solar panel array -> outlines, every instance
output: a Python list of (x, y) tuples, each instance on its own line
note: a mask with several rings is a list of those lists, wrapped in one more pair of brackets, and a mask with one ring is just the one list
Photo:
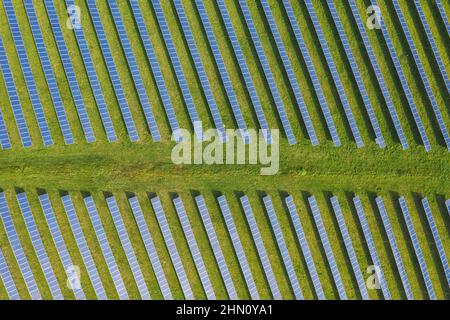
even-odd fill
[(91, 18), (103, 56), (116, 97), (127, 131), (131, 141), (135, 142), (139, 140), (139, 136), (135, 124), (133, 117), (128, 105), (125, 94), (111, 51), (101, 19), (96, 5), (95, 0), (87, 0), (87, 5)]
[[(69, 280), (70, 278), (70, 271), (74, 266), (63, 237), (60, 229), (57, 222), (51, 203), (47, 194), (40, 194), (39, 197), (39, 201), (46, 220), (47, 225), (50, 231), (51, 236), (54, 243), (63, 266)], [(75, 285), (71, 282), (71, 287), (77, 300), (85, 300), (86, 297), (82, 288), (81, 283)]]
[(20, 300), (20, 296), (17, 289), (9, 269), (4, 257), (2, 250), (0, 248), (0, 278), (2, 282), (10, 300)]
[(365, 216), (364, 210), (361, 203), (359, 197), (354, 197), (353, 200), (357, 213), (360, 223), (361, 228), (371, 257), (372, 262), (376, 269), (377, 279), (380, 284), (385, 300), (391, 300), (391, 294), (389, 290), (379, 258), (377, 252), (372, 236), (369, 225)]
[(3, 5), (6, 13), (9, 26), (13, 39), (21, 68), (23, 74), (30, 99), (31, 104), (33, 108), (42, 139), (45, 146), (49, 146), (53, 144), (53, 140), (50, 132), (41, 101), (39, 97), (34, 76), (32, 72), (30, 64), (20, 30), (16, 15), (11, 0), (4, 0)]
[(308, 200), (313, 217), (320, 237), (321, 242), (324, 248), (325, 252), (333, 277), (339, 296), (341, 300), (346, 300), (347, 296), (345, 290), (336, 262), (331, 246), (329, 242), (328, 236), (324, 225), (320, 213), (316, 200), (314, 196), (309, 196)]
[(381, 148), (385, 148), (385, 141), (382, 133), (380, 128), (365, 86), (362, 77), (355, 59), (349, 42), (345, 33), (344, 28), (342, 24), (333, 1), (334, 0), (327, 0), (328, 7), (332, 16), (342, 44), (344, 48), (347, 57), (349, 61), (350, 66), (361, 96), (376, 138), (376, 142)]
[(361, 296), (364, 300), (370, 300), (365, 281), (356, 255), (350, 235), (343, 216), (340, 205), (336, 196), (333, 196), (330, 200), (332, 205), (335, 216), (338, 223), (339, 227), (347, 252), (360, 292)]
[(450, 137), (441, 114), (440, 110), (428, 79), (425, 72), (424, 68), (419, 56), (411, 34), (410, 32), (398, 1), (394, 0), (393, 3), (396, 12), (411, 51), (418, 70), (420, 74), (421, 78), (436, 117), (437, 121), (445, 142), (449, 151), (450, 151)]
[(299, 27), (293, 10), (291, 5), (290, 0), (283, 0), (283, 4), (288, 17), (289, 22), (294, 33), (296, 41), (300, 50), (305, 63), (312, 83), (315, 91), (323, 114), (330, 134), (334, 144), (337, 147), (341, 146), (341, 142), (335, 127), (334, 121), (331, 114), (322, 89), (319, 79), (305, 43), (304, 39)]
[(150, 294), (147, 287), (143, 274), (138, 262), (136, 255), (134, 251), (125, 226), (118, 206), (116, 200), (114, 196), (111, 196), (105, 199), (110, 212), (115, 227), (124, 251), (131, 270), (140, 295), (143, 300), (150, 300), (151, 298)]
[(6, 150), (11, 148), (11, 142), (8, 133), (5, 123), (3, 115), (1, 108), (0, 109), (0, 144), (3, 150)]
[(205, 228), (212, 249), (223, 280), (225, 286), (228, 294), (229, 298), (233, 300), (237, 300), (238, 298), (234, 284), (229, 269), (227, 265), (219, 242), (215, 231), (207, 208), (202, 194), (195, 197), (196, 204)]
[(250, 295), (253, 300), (259, 300), (260, 297), (252, 274), (249, 265), (248, 261), (246, 256), (238, 233), (231, 213), (226, 199), (224, 195), (217, 197), (218, 203), (220, 207), (221, 212), (227, 227), (229, 235), (231, 240), (243, 275), (249, 291)]
[(449, 216), (450, 214), (450, 199), (445, 202)]
[(44, 2), (49, 19), (56, 45), (58, 49), (63, 67), (65, 71), (74, 102), (87, 143), (95, 142), (96, 140), (88, 114), (81, 93), (75, 74), (75, 72), (63, 35), (56, 11), (52, 0), (44, 0)]
[(277, 87), (271, 70), (265, 54), (258, 34), (246, 2), (246, 0), (239, 0), (239, 4), (242, 12), (245, 19), (246, 24), (250, 34), (261, 65), (267, 82), (269, 86), (274, 102), (278, 111), (278, 114), (290, 145), (296, 144), (296, 139), (293, 132), (285, 109), (279, 92)]
[(415, 229), (413, 225), (407, 205), (404, 197), (400, 197), (399, 200), (400, 205), (409, 234), (412, 241), (413, 246), (422, 274), (428, 294), (431, 300), (435, 300), (436, 298), (435, 292), (432, 284), (428, 270), (417, 236)]
[(447, 31), (447, 33), (450, 37), (450, 23), (448, 19), (444, 8), (442, 4), (441, 0), (436, 0), (435, 2), (437, 7), (438, 7), (439, 12), (444, 23)]
[(7, 203), (4, 193), (0, 191), (0, 213), (5, 231), (10, 245), (29, 293), (32, 300), (41, 300), (42, 297), (24, 251), (20, 241), (15, 227), (11, 215), (10, 210)]
[(273, 298), (277, 300), (281, 300), (282, 296), (280, 291), (265, 247), (252, 209), (247, 196), (242, 196), (240, 199), (251, 233), (263, 268), (265, 273), (266, 278), (270, 288)]
[(62, 300), (63, 296), (59, 285), (50, 262), (46, 251), (44, 246), (34, 218), (29, 205), (28, 200), (25, 193), (21, 192), (16, 195), (20, 210), (33, 247), (39, 262), (41, 268), (43, 272), (51, 293), (53, 299), (58, 300)]
[(324, 35), (314, 8), (312, 2), (309, 0), (305, 0), (305, 3), (318, 38), (329, 69), (330, 71), (343, 107), (352, 132), (354, 138), (357, 146), (359, 148), (364, 146), (357, 124), (355, 120), (350, 106), (342, 83), (333, 58)]
[(74, 207), (70, 195), (66, 195), (61, 197), (65, 212), (71, 228), (71, 230), (82, 258), (96, 295), (98, 299), (103, 300), (107, 300), (107, 296), (94, 261), (87, 243)]
[(379, 65), (373, 50), (363, 23), (359, 14), (358, 9), (354, 0), (348, 0), (352, 13), (365, 47), (367, 53), (376, 77), (385, 101), (396, 131), (398, 137), (403, 149), (408, 149), (409, 147), (407, 142), (399, 119), (395, 108)]
[(379, 195), (376, 199), (376, 203), (383, 222), (384, 228), (388, 237), (389, 242), (399, 274), (407, 297), (410, 300), (414, 300), (414, 298), (409, 281), (399, 249), (392, 228), (387, 212), (382, 199)]
[(195, 299), (190, 285), (187, 276), (185, 269), (183, 265), (171, 231), (164, 212), (160, 200), (158, 196), (151, 198), (151, 203), (156, 216), (168, 251), (174, 267), (176, 273), (184, 294), (185, 300), (190, 300)]

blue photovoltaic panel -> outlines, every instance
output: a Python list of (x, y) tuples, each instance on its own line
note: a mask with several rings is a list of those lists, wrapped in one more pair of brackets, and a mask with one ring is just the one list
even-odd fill
[(443, 6), (441, 2), (441, 0), (436, 0), (436, 4), (440, 13), (442, 19), (445, 25), (447, 32), (447, 33), (450, 37), (450, 24), (446, 14)]
[(204, 226), (212, 249), (224, 283), (229, 297), (232, 300), (237, 300), (238, 298), (235, 287), (221, 248), (216, 233), (212, 224), (210, 216), (203, 197), (202, 195), (194, 197)]
[(250, 34), (261, 65), (264, 73), (277, 109), (279, 117), (290, 145), (296, 144), (296, 139), (294, 135), (285, 109), (274, 78), (265, 54), (258, 34), (249, 10), (246, 0), (239, 0), (239, 4), (242, 12), (245, 19), (246, 24)]
[(273, 36), (280, 56), (293, 91), (295, 97), (306, 128), (313, 147), (319, 144), (307, 107), (304, 100), (293, 69), (277, 26), (268, 2), (266, 0), (262, 0), (261, 3), (267, 20)]
[(430, 44), (442, 77), (443, 78), (448, 92), (450, 93), (450, 80), (447, 73), (444, 63), (442, 59), (435, 41), (431, 30), (425, 15), (419, 0), (415, 0), (414, 3), (419, 16), (425, 31), (428, 41)]
[(231, 213), (226, 199), (224, 195), (217, 197), (220, 208), (223, 217), (225, 222), (237, 257), (239, 262), (240, 267), (248, 288), (250, 295), (253, 300), (260, 300), (259, 294), (250, 269), (247, 258), (246, 256), (240, 239)]
[(167, 116), (172, 133), (176, 133), (179, 128), (178, 121), (169, 95), (167, 89), (161, 69), (155, 53), (155, 51), (149, 36), (148, 30), (143, 17), (138, 1), (130, 1), (129, 3), (131, 7), (138, 30), (151, 68), (153, 73), (154, 78)]
[(40, 132), (45, 146), (53, 145), (53, 140), (50, 132), (41, 101), (39, 97), (34, 76), (32, 72), (28, 57), (22, 37), (12, 2), (9, 0), (5, 0), (3, 3), (11, 32), (21, 67), (30, 99), (31, 104), (33, 108)]
[(67, 78), (74, 102), (87, 143), (95, 142), (96, 139), (92, 127), (81, 93), (75, 73), (65, 41), (63, 35), (56, 11), (52, 0), (44, 0), (44, 2), (49, 20), (52, 28), (53, 34)]
[(118, 206), (116, 200), (114, 196), (109, 196), (106, 200), (111, 215), (118, 235), (124, 251), (135, 281), (142, 299), (145, 300), (150, 300), (151, 298), (150, 294), (148, 290), (147, 286), (136, 256), (134, 251), (125, 226)]
[(107, 300), (107, 296), (102, 283), (95, 264), (88, 246), (83, 232), (72, 202), (70, 195), (66, 195), (61, 198), (65, 211), (68, 220), (70, 224), (71, 229), (87, 271), (89, 277), (93, 286), (96, 295), (98, 299), (103, 300)]
[(184, 294), (186, 300), (193, 300), (194, 296), (190, 285), (183, 265), (181, 259), (166, 218), (159, 197), (155, 197), (151, 199), (151, 203), (158, 221), (166, 246), (170, 256), (178, 278)]
[(417, 236), (416, 232), (414, 228), (406, 202), (404, 197), (400, 197), (399, 200), (400, 205), (405, 221), (408, 230), (419, 264), (428, 293), (431, 300), (435, 300), (436, 296), (434, 290), (428, 270)]
[(383, 222), (384, 228), (388, 237), (389, 243), (392, 250), (399, 274), (408, 300), (414, 300), (414, 298), (409, 281), (397, 243), (393, 232), (389, 218), (382, 199), (379, 195), (376, 199), (377, 206)]
[(107, 237), (102, 223), (92, 196), (88, 196), (83, 199), (89, 216), (103, 255), (118, 294), (121, 300), (128, 300), (129, 298), (126, 288), (121, 275), (115, 258), (112, 251)]
[(372, 126), (376, 138), (376, 142), (381, 148), (385, 148), (385, 141), (380, 128), (370, 100), (360, 72), (352, 51), (351, 47), (346, 35), (342, 24), (333, 1), (334, 0), (327, 0), (328, 6), (340, 38), (345, 51), (357, 85)]
[[(191, 122), (195, 129), (195, 123), (198, 123), (200, 120), (196, 109), (189, 89), (188, 84), (186, 79), (173, 42), (161, 5), (159, 0), (152, 0), (151, 2), (157, 18), (159, 26), (161, 32), (175, 72), (183, 97), (185, 103), (188, 111)], [(202, 140), (202, 133), (196, 130), (197, 139)]]
[[(379, 18), (379, 22), (381, 26), (382, 33), (389, 51), (392, 60), (394, 65), (401, 84), (409, 105), (410, 109), (415, 121), (420, 134), (422, 140), (425, 147), (426, 151), (430, 151), (431, 147), (427, 136), (421, 119), (408, 84), (397, 54), (393, 44), (383, 20), (381, 16)], [(372, 5), (377, 5), (377, 1), (372, 0)]]
[(432, 214), (430, 206), (427, 199), (423, 197), (422, 203), (429, 225), (430, 229), (431, 229), (434, 241), (442, 263), (443, 269), (449, 286), (450, 288), (450, 269), (443, 245), (437, 229), (437, 227)]
[(130, 43), (117, 3), (115, 0), (110, 0), (108, 2), (117, 32), (128, 64), (141, 105), (151, 134), (154, 141), (160, 141), (161, 137), (157, 125), (148, 97), (140, 72), (139, 68)]
[(347, 252), (349, 258), (351, 263), (352, 268), (354, 272), (357, 283), (363, 300), (370, 300), (370, 298), (367, 290), (366, 283), (359, 264), (348, 229), (345, 222), (338, 199), (335, 195), (330, 199), (333, 209), (334, 213), (336, 217)]
[(18, 236), (11, 215), (4, 193), (0, 191), (0, 213), (5, 231), (12, 250), (18, 265), (23, 278), (27, 287), (28, 291), (30, 295), (32, 300), (41, 300), (42, 298), (33, 274)]
[(334, 144), (337, 147), (341, 146), (341, 142), (335, 127), (334, 121), (331, 114), (327, 103), (317, 74), (308, 51), (307, 47), (299, 27), (293, 10), (291, 4), (289, 0), (283, 0), (283, 4), (289, 20), (291, 27), (293, 31), (298, 45), (300, 49), (310, 77), (315, 91), (323, 114), (329, 131)]
[(356, 4), (354, 0), (348, 0), (352, 13), (360, 34), (364, 43), (365, 48), (367, 53), (373, 69), (388, 109), (396, 131), (398, 137), (403, 149), (408, 149), (409, 147), (407, 142), (399, 119), (394, 105), (393, 103), (383, 76), (370, 42), (363, 23), (359, 14)]
[(447, 210), (450, 217), (450, 199), (445, 202), (446, 204)]
[(325, 227), (323, 223), (319, 209), (316, 200), (314, 196), (309, 196), (308, 200), (313, 216), (320, 238), (322, 244), (324, 248), (325, 252), (334, 280), (336, 286), (341, 300), (346, 300), (347, 296), (345, 290), (338, 268), (328, 237)]
[(310, 276), (318, 299), (321, 300), (326, 300), (326, 299), (317, 271), (310, 249), (306, 239), (300, 219), (295, 205), (292, 196), (288, 195), (285, 199), (285, 202), (289, 212), (300, 246), (305, 259)]
[(8, 267), (5, 260), (3, 253), (0, 248), (0, 278), (2, 281), (7, 293), (10, 300), (20, 300), (20, 296), (17, 289)]
[(184, 234), (199, 275), (201, 281), (207, 298), (210, 300), (215, 300), (216, 298), (211, 282), (209, 277), (202, 257), (190, 223), (187, 215), (185, 209), (184, 205), (180, 197), (176, 197), (173, 201), (176, 211), (183, 229)]
[(101, 20), (95, 1), (89, 0), (87, 2), (89, 11), (104, 59), (115, 93), (126, 129), (131, 141), (135, 142), (139, 140), (139, 136), (135, 124), (134, 120), (128, 105), (123, 87), (118, 73), (113, 58)]
[[(52, 238), (65, 271), (70, 280), (70, 272), (74, 267), (72, 260), (68, 251), (64, 240), (62, 236), (61, 231), (59, 227), (51, 204), (49, 198), (47, 194), (39, 195), (40, 204), (46, 220), (47, 225), (50, 231)], [(72, 290), (77, 300), (85, 300), (86, 298), (82, 288), (80, 281), (79, 286), (74, 286), (72, 283)]]
[(134, 196), (128, 199), (130, 205), (136, 222), (139, 230), (150, 261), (164, 299), (168, 300), (172, 300), (173, 298), (172, 294), (165, 275), (152, 238), (147, 226), (144, 216), (137, 197)]
[(411, 34), (408, 27), (400, 6), (397, 0), (393, 0), (393, 4), (396, 12), (411, 51), (418, 70), (429, 99), (442, 134), (445, 142), (449, 151), (450, 151), (450, 137), (446, 127), (441, 113), (430, 84), (415, 45)]
[(1, 108), (0, 109), (0, 144), (3, 150), (6, 150), (11, 148), (11, 144), (7, 129), (5, 124), (3, 114)]
[(41, 239), (41, 237), (29, 205), (28, 200), (25, 193), (23, 192), (16, 195), (20, 210), (22, 214), (25, 224), (27, 230), (32, 244), (37, 257), (41, 268), (43, 272), (51, 293), (53, 299), (58, 300), (63, 300), (64, 298), (50, 262), (46, 251)]
[(273, 298), (277, 300), (281, 300), (282, 296), (280, 291), (272, 268), (270, 262), (265, 246), (263, 241), (255, 218), (247, 196), (240, 197), (240, 199), (250, 230), (252, 234), (253, 238), (260, 260), (266, 276)]
[(354, 197), (353, 200), (357, 213), (367, 246), (373, 263), (376, 268), (377, 278), (380, 284), (385, 300), (390, 300), (391, 296), (384, 274), (376, 249), (372, 236), (369, 225), (365, 216), (365, 214), (359, 197)]
[[(105, 100), (100, 84), (90, 52), (90, 50), (83, 31), (83, 28), (75, 26), (73, 29), (83, 61), (90, 84), (106, 134), (109, 142), (113, 142), (117, 140), (116, 134)], [(66, 0), (66, 4), (69, 17), (73, 17), (78, 14), (75, 8), (75, 4), (74, 0)]]
[(22, 143), (23, 147), (31, 147), (32, 144), (31, 139), (27, 125), (19, 98), (15, 83), (11, 71), (5, 50), (1, 36), (0, 38), (0, 68), (2, 72), (4, 81), (6, 87), (13, 113), (19, 133)]
[(49, 58), (43, 37), (32, 1), (24, 1), (24, 6), (26, 10), (29, 23), (44, 74), (59, 124), (65, 143), (69, 145), (74, 143), (73, 135), (67, 117), (54, 73), (52, 69), (52, 64)]
[(272, 228), (274, 234), (286, 269), (294, 294), (295, 298), (298, 300), (303, 300), (303, 296), (302, 291), (299, 285), (298, 281), (293, 264), (282, 233), (277, 216), (272, 203), (270, 196), (264, 196), (263, 200)]
[(339, 96), (352, 132), (354, 138), (357, 146), (359, 148), (364, 146), (361, 136), (345, 93), (345, 91), (338, 72), (333, 58), (325, 38), (313, 5), (310, 0), (304, 0), (311, 19), (320, 44), (327, 63), (328, 67), (330, 71)]

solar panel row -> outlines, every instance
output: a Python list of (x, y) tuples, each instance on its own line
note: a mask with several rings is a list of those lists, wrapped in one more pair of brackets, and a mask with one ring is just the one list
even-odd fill
[(2, 282), (10, 300), (20, 300), (20, 296), (17, 289), (9, 269), (2, 251), (0, 248), (0, 278)]
[(445, 202), (449, 216), (450, 214), (450, 199)]
[(1, 108), (0, 109), (0, 144), (3, 150), (6, 150), (11, 148), (11, 143), (6, 126), (4, 120), (3, 114)]
[(441, 0), (436, 0), (435, 2), (445, 26), (447, 31), (447, 33), (450, 37), (450, 23), (448, 19), (444, 8), (442, 4)]

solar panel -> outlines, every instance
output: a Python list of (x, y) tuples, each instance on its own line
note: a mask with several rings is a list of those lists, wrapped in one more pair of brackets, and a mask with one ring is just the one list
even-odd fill
[(98, 273), (97, 268), (91, 254), (90, 250), (88, 246), (74, 207), (70, 195), (66, 195), (61, 198), (67, 218), (69, 222), (71, 229), (80, 253), (86, 268), (87, 272), (92, 284), (96, 295), (98, 299), (103, 300), (107, 300), (107, 296), (103, 286), (102, 282)]
[[(386, 27), (384, 24), (382, 19), (378, 19), (380, 20), (381, 29), (392, 60), (401, 84), (409, 105), (411, 112), (413, 116), (418, 129), (422, 140), (425, 147), (426, 151), (430, 151), (431, 147), (427, 136), (421, 119), (416, 106), (411, 92), (404, 73), (400, 63), (400, 61), (393, 44)], [(377, 5), (377, 1), (372, 0), (372, 5)]]
[[(197, 0), (195, 1), (209, 44), (211, 49), (220, 75), (229, 101), (233, 112), (236, 123), (246, 141), (248, 141), (247, 128), (245, 120), (243, 116), (234, 90), (221, 53), (214, 33), (211, 24), (202, 0)], [(174, 1), (181, 4), (180, 0)]]
[(394, 105), (393, 103), (383, 76), (370, 42), (363, 23), (359, 14), (356, 4), (354, 0), (348, 0), (352, 13), (365, 47), (367, 53), (376, 77), (385, 101), (396, 131), (398, 137), (403, 149), (408, 149), (409, 147), (407, 142), (399, 119)]
[(157, 280), (164, 298), (164, 299), (168, 300), (172, 300), (173, 298), (172, 294), (163, 270), (162, 265), (159, 258), (153, 241), (151, 235), (149, 231), (137, 197), (134, 196), (128, 199), (136, 222), (138, 226), (142, 239), (151, 263)]
[(126, 129), (131, 141), (135, 142), (139, 140), (139, 136), (135, 124), (133, 117), (128, 105), (123, 87), (108, 43), (106, 35), (95, 1), (88, 0), (87, 3), (88, 8), (95, 31), (109, 75), (123, 119)]
[[(185, 102), (192, 125), (194, 126), (194, 124), (200, 122), (200, 120), (189, 89), (188, 84), (186, 79), (177, 53), (166, 21), (165, 16), (163, 11), (159, 0), (152, 0), (151, 2), (156, 15), (160, 30), (162, 35), (174, 69), (177, 79), (180, 88)], [(197, 139), (202, 140), (202, 133), (196, 130)]]
[(330, 134), (334, 144), (337, 148), (342, 144), (339, 137), (331, 114), (327, 103), (317, 74), (308, 51), (307, 47), (299, 27), (293, 10), (291, 4), (289, 0), (283, 0), (283, 4), (290, 24), (295, 36), (298, 46), (300, 50), (305, 63), (316, 94)]
[(87, 142), (90, 143), (96, 140), (88, 114), (81, 93), (75, 73), (63, 35), (56, 11), (52, 0), (44, 0), (44, 2), (51, 26), (53, 34), (67, 78), (77, 112)]
[(74, 138), (67, 117), (54, 73), (52, 69), (52, 64), (49, 58), (40, 27), (37, 18), (33, 3), (32, 1), (25, 1), (24, 4), (31, 30), (44, 74), (55, 111), (62, 134), (66, 145), (74, 144)]
[(431, 229), (434, 241), (441, 260), (445, 275), (450, 288), (450, 269), (443, 245), (436, 226), (428, 200), (426, 198), (422, 198), (422, 203), (428, 222), (430, 229)]
[(414, 41), (410, 32), (398, 1), (394, 0), (393, 3), (396, 12), (411, 51), (418, 70), (420, 74), (421, 78), (436, 117), (439, 126), (445, 142), (449, 151), (450, 151), (450, 137), (446, 127), (441, 113), (433, 92), (422, 63), (418, 54)]
[(239, 0), (239, 4), (245, 20), (248, 29), (251, 36), (254, 47), (256, 51), (262, 68), (268, 85), (269, 85), (270, 90), (277, 109), (279, 117), (290, 145), (296, 144), (296, 139), (293, 133), (290, 123), (274, 78), (265, 54), (261, 44), (261, 42), (254, 23), (249, 10), (246, 0)]
[(417, 236), (416, 232), (413, 225), (406, 202), (404, 197), (400, 197), (399, 200), (400, 205), (405, 221), (408, 230), (414, 249), (425, 283), (430, 299), (435, 300), (436, 296), (434, 290), (428, 270)]
[(51, 293), (53, 299), (58, 300), (63, 300), (64, 298), (50, 262), (35, 221), (29, 205), (28, 200), (25, 193), (23, 192), (16, 195), (20, 210), (26, 226), (30, 239), (39, 262), (41, 268), (43, 272)]
[(385, 300), (391, 300), (391, 295), (384, 274), (376, 249), (372, 236), (369, 225), (365, 216), (365, 214), (359, 197), (354, 197), (353, 200), (357, 213), (367, 246), (373, 263), (376, 268), (377, 278), (380, 284)]
[(240, 197), (240, 199), (250, 230), (252, 234), (253, 238), (259, 257), (267, 279), (273, 298), (277, 300), (281, 300), (282, 296), (280, 291), (272, 268), (270, 262), (265, 246), (263, 241), (255, 218), (247, 196)]
[(193, 300), (194, 296), (190, 285), (187, 276), (174, 240), (162, 207), (159, 197), (157, 196), (151, 199), (151, 203), (158, 221), (165, 243), (174, 267), (176, 273), (184, 294), (186, 300)]
[(217, 197), (220, 208), (223, 217), (227, 227), (229, 235), (231, 240), (237, 257), (239, 262), (240, 267), (248, 288), (250, 295), (253, 300), (260, 300), (259, 294), (250, 269), (247, 258), (246, 256), (238, 233), (231, 213), (226, 199), (224, 195)]
[[(109, 142), (113, 142), (117, 140), (116, 134), (105, 100), (100, 84), (90, 52), (89, 46), (87, 42), (82, 27), (74, 27), (73, 29), (83, 61), (84, 65), (93, 94), (95, 100), (98, 108), (101, 120)], [(66, 0), (66, 4), (69, 16), (71, 17), (78, 13), (72, 9), (76, 6), (74, 0)]]
[(414, 298), (411, 288), (403, 262), (391, 225), (389, 218), (382, 199), (379, 195), (376, 199), (378, 210), (381, 216), (385, 231), (388, 237), (389, 243), (393, 253), (394, 259), (396, 263), (399, 274), (408, 300), (413, 300)]
[(445, 202), (449, 216), (450, 214), (450, 199)]
[(336, 217), (347, 252), (360, 292), (363, 300), (370, 300), (365, 281), (355, 252), (351, 238), (342, 213), (340, 205), (336, 196), (330, 198), (334, 213)]
[(379, 125), (370, 100), (360, 72), (352, 51), (351, 47), (346, 35), (342, 24), (333, 1), (334, 0), (327, 0), (328, 7), (332, 16), (342, 44), (349, 62), (350, 66), (361, 96), (376, 138), (376, 142), (381, 148), (385, 148), (385, 141)]
[(5, 231), (9, 242), (13, 252), (21, 273), (27, 287), (28, 291), (30, 295), (32, 300), (41, 300), (42, 298), (40, 292), (33, 274), (26, 256), (17, 234), (5, 196), (3, 192), (0, 192), (0, 213)]
[(5, 124), (3, 114), (0, 107), (0, 144), (3, 150), (6, 150), (11, 148), (11, 144), (7, 129)]
[(285, 199), (285, 202), (289, 212), (300, 246), (306, 262), (309, 273), (318, 299), (321, 300), (326, 300), (326, 299), (317, 271), (311, 252), (310, 248), (306, 239), (300, 219), (295, 205), (292, 196), (288, 195)]
[(263, 200), (272, 228), (274, 234), (286, 269), (294, 294), (297, 300), (303, 300), (303, 296), (295, 271), (289, 252), (286, 245), (285, 240), (280, 227), (278, 219), (271, 200), (270, 196), (264, 196)]
[(330, 269), (341, 300), (346, 300), (347, 296), (345, 290), (336, 262), (327, 234), (325, 227), (323, 223), (319, 209), (316, 200), (314, 196), (309, 196), (308, 200), (313, 216), (322, 244), (323, 245)]
[(41, 101), (39, 97), (34, 76), (32, 72), (28, 57), (22, 37), (12, 2), (9, 0), (5, 0), (3, 3), (11, 32), (20, 64), (30, 99), (31, 104), (33, 108), (43, 142), (45, 146), (53, 145), (53, 140), (50, 132)]
[(203, 197), (202, 195), (194, 197), (207, 234), (212, 249), (218, 266), (224, 283), (228, 294), (229, 298), (233, 300), (237, 300), (238, 298), (235, 287), (221, 248), (216, 233), (212, 224), (210, 216)]
[(161, 69), (156, 56), (155, 51), (149, 36), (148, 30), (143, 17), (138, 1), (130, 1), (129, 3), (132, 9), (133, 14), (142, 42), (144, 48), (158, 89), (172, 132), (176, 133), (179, 128), (178, 121), (169, 95), (167, 89)]
[(436, 0), (435, 2), (438, 9), (440, 13), (442, 19), (445, 25), (447, 32), (447, 33), (450, 37), (450, 24), (448, 19), (444, 8), (441, 2), (441, 0)]
[(21, 140), (24, 147), (30, 147), (32, 144), (31, 139), (27, 125), (17, 91), (16, 87), (4, 47), (2, 38), (0, 36), (0, 68), (2, 72), (8, 95), (12, 109)]
[[(40, 204), (46, 220), (47, 225), (50, 231), (52, 238), (65, 271), (70, 280), (70, 276), (69, 272), (73, 267), (74, 265), (71, 258), (66, 246), (65, 242), (62, 236), (61, 231), (59, 227), (51, 204), (49, 198), (47, 194), (40, 194), (39, 197)], [(85, 300), (86, 297), (81, 286), (81, 281), (77, 287), (72, 284), (72, 290), (77, 300)]]
[(121, 300), (128, 300), (129, 298), (126, 288), (121, 275), (115, 258), (112, 251), (102, 223), (92, 196), (88, 196), (83, 199), (99, 244), (102, 251), (103, 256), (105, 260), (110, 274), (114, 283), (117, 292)]
[(151, 298), (150, 294), (148, 290), (147, 286), (136, 256), (134, 251), (125, 226), (119, 209), (116, 200), (114, 196), (111, 196), (106, 199), (107, 204), (115, 226), (118, 235), (124, 251), (135, 281), (142, 299), (145, 300), (150, 300)]
[(185, 209), (184, 205), (180, 197), (172, 199), (178, 216), (183, 229), (184, 234), (186, 239), (198, 273), (207, 297), (207, 298), (211, 300), (215, 300), (216, 298), (212, 285), (210, 280), (202, 257), (190, 223), (187, 215)]
[(306, 7), (308, 11), (316, 33), (321, 47), (326, 61), (331, 74), (344, 110), (357, 146), (359, 148), (364, 146), (357, 124), (355, 120), (350, 106), (342, 83), (333, 58), (325, 38), (313, 5), (310, 0), (305, 0)]
[(0, 248), (0, 277), (2, 281), (7, 293), (10, 300), (20, 300), (20, 296), (17, 289), (9, 269), (4, 257), (3, 253)]

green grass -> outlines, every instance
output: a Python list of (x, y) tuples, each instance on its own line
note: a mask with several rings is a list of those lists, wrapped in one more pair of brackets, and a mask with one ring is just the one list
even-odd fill
[[(360, 196), (393, 298), (405, 298), (397, 270), (381, 220), (374, 204), (376, 194), (383, 197), (415, 297), (426, 298), (427, 294), (401, 212), (396, 202), (399, 194), (406, 197), (437, 296), (441, 299), (450, 299), (450, 293), (423, 210), (417, 204), (421, 196), (427, 196), (447, 255), (450, 256), (450, 222), (443, 206), (444, 199), (450, 198), (450, 169), (448, 152), (444, 146), (429, 102), (390, 1), (378, 1), (433, 149), (427, 154), (420, 142), (409, 108), (380, 31), (368, 31), (369, 37), (411, 149), (403, 151), (397, 140), (385, 103), (350, 11), (345, 2), (335, 2), (388, 147), (381, 151), (375, 143), (362, 101), (331, 17), (324, 2), (313, 2), (365, 144), (365, 148), (357, 149), (349, 132), (340, 102), (306, 9), (300, 1), (291, 1), (343, 144), (341, 148), (333, 148), (314, 90), (282, 6), (278, 1), (270, 0), (271, 6), (321, 145), (313, 149), (307, 137), (282, 64), (260, 6), (249, 1), (252, 15), (298, 142), (296, 146), (289, 146), (283, 135), (280, 148), (280, 172), (275, 176), (259, 176), (260, 166), (174, 166), (170, 158), (171, 148), (170, 131), (156, 85), (130, 9), (126, 2), (119, 2), (120, 9), (163, 140), (157, 144), (152, 142), (106, 1), (97, 2), (113, 55), (141, 139), (136, 145), (129, 142), (116, 99), (85, 2), (77, 1), (82, 11), (82, 24), (119, 140), (111, 145), (107, 141), (73, 32), (65, 27), (66, 15), (64, 2), (55, 1), (63, 32), (97, 139), (96, 143), (88, 145), (85, 141), (43, 3), (34, 3), (61, 94), (76, 141), (75, 145), (65, 147), (22, 2), (13, 2), (39, 92), (55, 143), (53, 147), (43, 148), (3, 7), (0, 5), (0, 29), (34, 145), (31, 149), (22, 149), (3, 80), (0, 75), (0, 105), (13, 146), (12, 151), (0, 151), (0, 188), (5, 191), (22, 244), (44, 297), (51, 297), (20, 214), (14, 193), (16, 187), (25, 190), (57, 278), (66, 298), (75, 298), (65, 284), (66, 277), (36, 196), (42, 189), (49, 193), (64, 239), (75, 264), (80, 266), (83, 288), (89, 298), (95, 296), (59, 198), (62, 191), (71, 194), (85, 235), (109, 298), (118, 298), (82, 199), (83, 192), (92, 193), (131, 299), (140, 297), (104, 199), (106, 191), (115, 195), (146, 281), (153, 299), (162, 297), (126, 197), (128, 192), (137, 194), (174, 297), (181, 300), (183, 294), (150, 203), (148, 191), (160, 197), (196, 299), (205, 298), (201, 283), (171, 200), (174, 193), (182, 197), (218, 299), (228, 297), (193, 197), (199, 193), (203, 194), (239, 296), (244, 299), (249, 297), (227, 230), (215, 199), (218, 194), (226, 195), (257, 286), (262, 298), (270, 298), (270, 291), (238, 198), (243, 193), (248, 195), (283, 297), (289, 300), (293, 297), (278, 248), (261, 200), (262, 195), (270, 194), (305, 298), (315, 298), (314, 290), (289, 217), (282, 200), (286, 192), (293, 195), (327, 298), (339, 298), (306, 199), (312, 193), (316, 197), (349, 299), (360, 298), (359, 293), (340, 233), (328, 200), (331, 194), (338, 196), (363, 274), (371, 261), (351, 200), (353, 193)], [(237, 2), (228, 0), (227, 6), (270, 127), (281, 128), (276, 110)], [(204, 1), (216, 37), (247, 124), (252, 128), (258, 127), (251, 103), (218, 10), (213, 1)], [(401, 5), (446, 124), (450, 128), (450, 99), (440, 76), (413, 5), (403, 0)], [(235, 126), (231, 109), (193, 1), (184, 0), (185, 9), (217, 103), (227, 128)], [(190, 128), (188, 115), (151, 4), (142, 0), (140, 4), (181, 128)], [(212, 126), (206, 101), (171, 1), (162, 1), (162, 6), (198, 112), (205, 126)], [(422, 5), (448, 72), (450, 72), (449, 42), (437, 10), (431, 2), (423, 1)], [(0, 244), (21, 296), (27, 299), (28, 293), (3, 230), (0, 234)], [(364, 18), (367, 1), (357, 1), (360, 13)], [(383, 298), (378, 291), (369, 290), (371, 299)], [(0, 299), (8, 296), (0, 280)], [(446, 10), (450, 13), (450, 5), (443, 1)]]

